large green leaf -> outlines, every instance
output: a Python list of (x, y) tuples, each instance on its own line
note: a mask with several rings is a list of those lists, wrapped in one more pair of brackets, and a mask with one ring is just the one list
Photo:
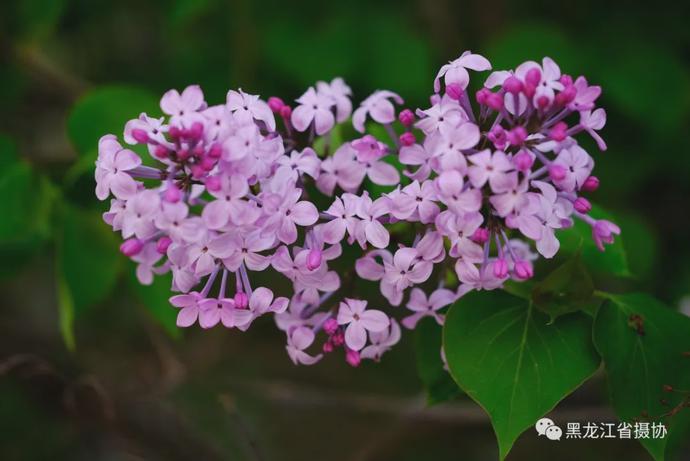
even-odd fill
[(65, 204), (62, 217), (62, 227), (57, 238), (57, 272), (58, 294), (61, 312), (61, 326), (66, 343), (73, 346), (74, 340), (70, 338), (73, 319), (86, 309), (104, 300), (114, 287), (121, 269), (123, 260), (119, 254), (117, 238), (103, 223), (98, 213), (82, 210)]
[[(591, 226), (579, 219), (575, 219), (574, 227), (559, 231), (556, 235), (561, 244), (561, 254), (574, 254), (581, 250), (582, 260), (590, 272), (596, 274), (606, 274), (626, 277), (631, 275), (623, 242), (626, 231), (623, 227), (620, 235), (615, 237), (614, 243), (605, 247), (605, 251), (600, 251), (593, 240)], [(596, 219), (605, 219), (616, 223), (615, 217), (594, 204), (590, 215)]]
[(133, 291), (150, 314), (164, 329), (171, 337), (177, 337), (181, 336), (181, 331), (176, 325), (176, 319), (178, 311), (169, 303), (169, 299), (174, 293), (171, 292), (172, 280), (172, 275), (169, 273), (155, 277), (152, 285), (142, 285), (136, 278), (134, 269), (131, 267), (129, 280), (129, 284)]
[(415, 329), (415, 351), (418, 374), (423, 383), (427, 393), (427, 403), (431, 405), (453, 399), (460, 394), (460, 390), (444, 367), (441, 356), (442, 338), (442, 328), (431, 318), (424, 318), (417, 325)]
[[(684, 439), (687, 444), (690, 425), (690, 408), (681, 409), (675, 416), (669, 415), (673, 408), (685, 402), (690, 402), (690, 396), (687, 391), (690, 387), (690, 319), (669, 308), (647, 294), (627, 294), (623, 295), (612, 295), (599, 310), (594, 323), (594, 342), (603, 359), (606, 371), (610, 395), (615, 411), (622, 420), (632, 423), (638, 420), (665, 424), (668, 429), (668, 438), (644, 439), (639, 440), (657, 461), (665, 459), (668, 444), (678, 443)], [(664, 392), (664, 385), (687, 392)]]
[(529, 301), (500, 291), (470, 292), (449, 309), (443, 331), (443, 344), (451, 374), (461, 388), (489, 414), (498, 439), (500, 458), (504, 459), (519, 435), (545, 414), (552, 410), (558, 402), (578, 387), (598, 368), (599, 358), (591, 342), (591, 320), (583, 314), (572, 314), (560, 317), (551, 323), (546, 315), (534, 309)]

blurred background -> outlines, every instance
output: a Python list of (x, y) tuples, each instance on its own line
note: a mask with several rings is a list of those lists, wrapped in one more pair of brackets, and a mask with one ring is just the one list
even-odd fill
[[(422, 0), (323, 2), (188, 0), (154, 1), (52, 0), (4, 0), (0, 6), (0, 432), (1, 460), (379, 460), (498, 459), (491, 425), (480, 409), (461, 395), (453, 402), (427, 407), (415, 364), (414, 340), (410, 335), (378, 365), (367, 363), (355, 370), (336, 357), (309, 368), (292, 366), (285, 352), (284, 339), (267, 320), (244, 334), (219, 329), (179, 331), (174, 326), (175, 311), (167, 304), (169, 280), (144, 288), (133, 281), (133, 266), (117, 254), (117, 239), (99, 219), (105, 205), (94, 198), (93, 167), (98, 136), (110, 131), (120, 135), (125, 122), (143, 111), (156, 114), (158, 98), (165, 90), (200, 83), (210, 103), (222, 103), (229, 87), (292, 100), (317, 80), (344, 76), (359, 102), (378, 87), (400, 92), (410, 107), (426, 107), (437, 67), (468, 49), (486, 56), (496, 68), (512, 67), (527, 59), (555, 58), (563, 71), (604, 87), (600, 103), (609, 115), (603, 134), (610, 149), (601, 154), (589, 143), (603, 185), (592, 198), (618, 220), (632, 277), (601, 279), (604, 287), (647, 290), (673, 307), (690, 312), (690, 155), (687, 138), (690, 119), (690, 6), (689, 2), (608, 4), (599, 1), (539, 2)], [(567, 440), (552, 444), (529, 433), (519, 439), (508, 459), (608, 459), (615, 454), (628, 460), (649, 459), (645, 451), (633, 441)], [(599, 376), (561, 403), (551, 417), (558, 422), (615, 420), (605, 401), (606, 382)]]

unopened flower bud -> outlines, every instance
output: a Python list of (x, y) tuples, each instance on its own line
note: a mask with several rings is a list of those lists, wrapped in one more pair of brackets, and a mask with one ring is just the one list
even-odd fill
[(582, 185), (581, 190), (584, 191), (588, 192), (592, 192), (598, 189), (600, 183), (599, 179), (595, 176), (589, 176), (584, 182)]
[(549, 106), (550, 101), (548, 97), (543, 95), (539, 97), (538, 97), (536, 101), (537, 106), (542, 109), (544, 109)]
[(209, 149), (208, 154), (208, 156), (215, 159), (219, 159), (222, 155), (222, 146), (219, 144), (215, 144)]
[(357, 351), (348, 348), (346, 351), (346, 361), (349, 365), (353, 367), (357, 367), (360, 365), (361, 361), (360, 353)]
[(143, 144), (147, 143), (149, 141), (149, 137), (146, 131), (145, 131), (141, 129), (134, 129), (131, 131), (131, 135), (138, 143)]
[(555, 141), (560, 142), (566, 139), (567, 135), (568, 125), (564, 122), (558, 122), (553, 126), (549, 132), (549, 137)]
[(325, 353), (330, 353), (334, 350), (334, 346), (333, 345), (330, 341), (326, 341), (323, 345), (322, 347), (322, 351)]
[(550, 178), (554, 181), (561, 181), (566, 178), (567, 170), (561, 165), (551, 164), (548, 169)]
[(406, 127), (407, 127), (411, 126), (414, 122), (415, 120), (415, 116), (413, 112), (409, 109), (404, 109), (398, 114), (398, 118), (401, 123), (402, 124)]
[(200, 163), (201, 168), (206, 172), (211, 171), (214, 167), (216, 163), (216, 159), (210, 156), (211, 155), (207, 155), (202, 158), (202, 159)]
[(170, 184), (165, 191), (163, 198), (166, 202), (171, 203), (175, 203), (179, 201), (182, 197), (182, 192), (174, 184)]
[(523, 144), (528, 135), (527, 130), (522, 126), (517, 126), (510, 130), (506, 133), (508, 142), (514, 146), (519, 146)]
[(502, 94), (494, 93), (490, 93), (487, 99), (487, 106), (496, 111), (500, 111), (503, 107), (504, 102), (504, 98)]
[(537, 68), (531, 68), (527, 73), (525, 77), (525, 82), (531, 85), (536, 87), (541, 81), (541, 77), (542, 77), (540, 70)]
[(157, 145), (154, 150), (154, 156), (159, 159), (165, 159), (169, 156), (169, 152), (167, 148), (161, 145)]
[(176, 139), (180, 137), (182, 133), (181, 129), (179, 127), (172, 125), (174, 126), (170, 126), (168, 130), (168, 134), (172, 139)]
[(340, 346), (344, 344), (344, 334), (340, 331), (335, 332), (331, 337), (331, 342), (332, 342), (334, 346)]
[(534, 163), (535, 159), (533, 155), (528, 152), (524, 150), (519, 151), (513, 158), (513, 163), (518, 170), (522, 172), (526, 172), (531, 168)]
[(446, 86), (446, 93), (451, 99), (455, 100), (459, 100), (464, 92), (463, 87), (456, 83), (452, 83)]
[(486, 88), (482, 88), (476, 92), (476, 98), (477, 102), (481, 105), (487, 105), (487, 102), (490, 94), (492, 94), (491, 91)]
[(497, 278), (505, 278), (508, 273), (508, 266), (507, 261), (503, 258), (499, 258), (494, 262), (493, 267), (493, 275)]
[(278, 97), (273, 96), (268, 98), (268, 105), (271, 110), (275, 113), (280, 113), (281, 109), (285, 106), (285, 104), (282, 99)]
[(191, 127), (188, 131), (187, 133), (187, 137), (194, 140), (197, 140), (201, 138), (203, 134), (204, 130), (204, 126), (202, 123), (198, 122), (194, 122)]
[(162, 236), (156, 243), (156, 249), (159, 254), (165, 254), (167, 251), (168, 247), (172, 244), (172, 240), (171, 238), (167, 236)]
[(416, 143), (416, 139), (415, 135), (411, 132), (406, 132), (402, 134), (401, 134), (399, 138), (400, 142), (403, 146), (410, 146)]
[(192, 175), (193, 179), (199, 179), (203, 177), (206, 173), (206, 170), (200, 164), (196, 164), (190, 167)]
[(503, 85), (503, 89), (510, 93), (514, 94), (518, 94), (523, 88), (523, 84), (518, 78), (514, 76), (510, 76), (504, 81)]
[(488, 229), (483, 227), (478, 227), (475, 231), (471, 237), (471, 240), (475, 242), (475, 243), (482, 244), (488, 241), (490, 236), (490, 233)]
[(322, 260), (322, 251), (318, 249), (311, 249), (307, 255), (306, 264), (307, 270), (312, 271), (317, 269), (321, 266)]
[(338, 329), (339, 327), (338, 323), (336, 319), (332, 317), (330, 317), (324, 322), (323, 326), (324, 332), (330, 336), (334, 335)]
[(142, 240), (135, 238), (130, 238), (122, 243), (120, 246), (120, 250), (125, 256), (130, 257), (134, 256), (141, 252), (144, 246), (144, 242)]
[(554, 97), (557, 104), (563, 106), (572, 102), (575, 98), (577, 94), (577, 89), (572, 85), (566, 87)]
[(578, 197), (573, 203), (574, 209), (580, 213), (586, 214), (586, 213), (590, 212), (592, 207), (590, 202), (586, 199), (583, 197)]
[(234, 299), (235, 307), (238, 309), (245, 309), (248, 307), (249, 301), (247, 294), (241, 291), (237, 291), (239, 292), (236, 292), (233, 299)]
[(288, 105), (284, 105), (280, 110), (280, 115), (283, 119), (287, 119), (286, 120), (290, 118), (292, 113), (292, 108)]
[(520, 279), (525, 280), (529, 279), (533, 277), (533, 268), (531, 263), (527, 261), (521, 260), (515, 263), (514, 269), (514, 273), (516, 277)]

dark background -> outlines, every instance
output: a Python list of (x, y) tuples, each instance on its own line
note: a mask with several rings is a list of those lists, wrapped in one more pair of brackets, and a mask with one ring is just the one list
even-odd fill
[[(191, 0), (160, 1), (34, 0), (1, 2), (0, 9), (0, 177), (0, 343), (0, 460), (378, 460), (497, 459), (497, 449), (489, 422), (480, 409), (465, 399), (426, 409), (410, 336), (381, 362), (352, 369), (335, 357), (311, 368), (295, 367), (288, 361), (282, 336), (266, 321), (244, 334), (222, 330), (178, 332), (169, 326), (174, 312), (166, 304), (167, 290), (141, 293), (131, 281), (132, 265), (93, 249), (92, 241), (104, 240), (106, 250), (115, 246), (99, 222), (91, 171), (96, 138), (85, 132), (89, 116), (75, 117), (73, 109), (95, 92), (116, 106), (112, 112), (106, 104), (100, 114), (119, 135), (126, 121), (146, 109), (135, 102), (193, 83), (201, 84), (210, 103), (221, 103), (229, 87), (292, 100), (317, 80), (342, 75), (353, 88), (357, 102), (379, 87), (401, 93), (410, 107), (426, 106), (437, 67), (468, 49), (486, 56), (496, 68), (513, 67), (526, 59), (554, 58), (566, 74), (581, 75), (604, 88), (599, 103), (607, 109), (608, 123), (603, 133), (610, 150), (601, 154), (587, 141), (603, 185), (592, 199), (613, 213), (620, 225), (633, 279), (605, 281), (607, 287), (647, 290), (674, 308), (690, 304), (690, 208), (688, 129), (690, 102), (690, 13), (687, 2), (630, 2), (384, 1), (312, 2)], [(509, 460), (558, 459), (649, 459), (644, 450), (633, 441), (572, 441), (550, 442), (529, 431), (516, 444)], [(600, 375), (563, 402), (552, 415), (555, 422), (615, 420), (605, 401), (605, 381)], [(35, 181), (24, 189), (1, 175), (19, 161)], [(93, 264), (117, 267), (101, 279), (69, 275)], [(72, 287), (72, 309), (65, 311), (64, 280)], [(87, 248), (75, 262), (63, 256), (81, 245)], [(69, 323), (74, 341), (72, 353), (66, 348), (65, 330)]]

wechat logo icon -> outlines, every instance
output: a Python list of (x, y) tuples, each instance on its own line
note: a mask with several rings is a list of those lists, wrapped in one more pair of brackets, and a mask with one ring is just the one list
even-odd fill
[(560, 440), (562, 435), (562, 431), (560, 427), (556, 426), (552, 420), (548, 418), (542, 418), (535, 424), (535, 428), (539, 436), (546, 436), (550, 440)]

